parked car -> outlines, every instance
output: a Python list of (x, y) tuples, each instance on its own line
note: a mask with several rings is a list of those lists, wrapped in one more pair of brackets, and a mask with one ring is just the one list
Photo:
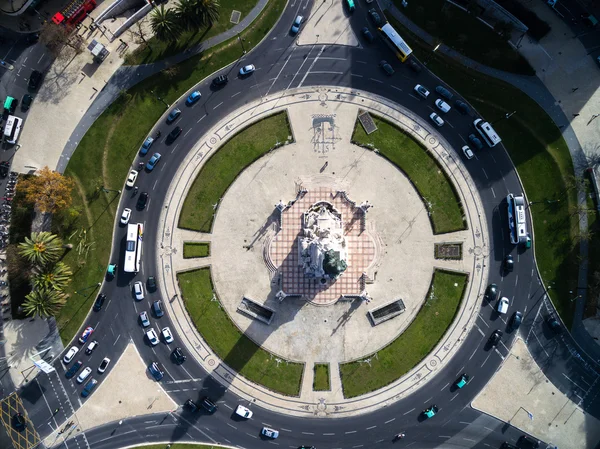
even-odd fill
[(85, 386), (81, 393), (82, 397), (85, 397), (89, 396), (98, 383), (98, 381), (94, 379), (91, 379)]
[(435, 89), (438, 94), (448, 100), (452, 100), (453, 96), (453, 94), (447, 89), (442, 86), (437, 86), (436, 89)]
[(176, 140), (182, 132), (182, 128), (178, 126), (177, 125), (168, 135), (166, 141), (166, 143), (170, 144)]
[(227, 75), (220, 75), (213, 79), (212, 84), (212, 85), (216, 87), (220, 87), (224, 86), (228, 83), (228, 79)]
[(474, 153), (472, 151), (469, 147), (465, 145), (462, 148), (463, 153), (467, 159), (471, 159), (474, 157)]
[(130, 188), (134, 186), (137, 179), (138, 175), (139, 174), (137, 170), (131, 170), (127, 179), (126, 183), (126, 187)]
[(468, 139), (474, 147), (478, 150), (482, 150), (483, 148), (483, 144), (479, 138), (474, 134), (470, 134), (468, 137)]
[(80, 344), (85, 344), (94, 331), (94, 329), (90, 326), (89, 326), (85, 328), (78, 340)]
[(125, 225), (128, 224), (131, 216), (131, 209), (127, 208), (125, 208), (121, 216), (120, 223)]
[(429, 96), (430, 92), (423, 86), (419, 84), (417, 84), (416, 86), (415, 84), (414, 90), (418, 95), (425, 99)]
[(493, 347), (497, 346), (497, 345), (500, 341), (503, 334), (503, 332), (499, 330), (495, 330), (491, 335), (488, 342)]
[(504, 271), (505, 273), (509, 273), (513, 271), (514, 267), (514, 263), (513, 256), (509, 254), (504, 258), (503, 265)]
[(166, 122), (168, 124), (170, 124), (174, 122), (181, 114), (181, 110), (177, 108), (176, 108), (172, 110), (167, 117)]
[(42, 73), (37, 70), (33, 70), (30, 76), (28, 83), (29, 88), (33, 90), (37, 90), (41, 82), (42, 78)]
[(252, 411), (246, 407), (242, 405), (238, 405), (236, 409), (235, 414), (239, 416), (246, 419), (250, 419), (253, 415)]
[(512, 331), (517, 330), (520, 326), (522, 322), (522, 313), (518, 311), (516, 311), (512, 316), (510, 321), (509, 324), (509, 330)]
[(240, 76), (246, 76), (254, 72), (255, 70), (255, 66), (251, 64), (240, 68), (239, 73)]
[(161, 154), (159, 153), (154, 153), (153, 155), (147, 163), (146, 166), (146, 168), (148, 171), (152, 171), (161, 159)]
[(173, 343), (174, 339), (171, 331), (169, 327), (164, 327), (161, 332), (164, 340), (167, 344)]
[(148, 199), (149, 196), (147, 192), (142, 192), (138, 198), (137, 203), (136, 205), (138, 210), (142, 210), (146, 207)]
[(562, 332), (562, 328), (557, 318), (553, 315), (549, 315), (546, 319), (546, 322), (550, 329), (557, 335), (561, 334)]
[(149, 320), (148, 313), (145, 311), (144, 311), (139, 314), (139, 318), (141, 323), (143, 327), (147, 327), (150, 326), (150, 322)]
[(76, 380), (79, 384), (83, 383), (87, 378), (90, 374), (92, 370), (90, 367), (86, 367), (79, 375)]
[(142, 145), (140, 149), (140, 154), (142, 155), (146, 155), (153, 144), (154, 142), (154, 138), (150, 136), (148, 136)]
[(84, 362), (80, 361), (76, 361), (73, 366), (70, 367), (65, 374), (65, 377), (68, 379), (72, 378), (82, 366)]
[(500, 314), (506, 314), (509, 307), (510, 302), (508, 298), (506, 297), (502, 297), (498, 303), (497, 306), (497, 312)]
[(97, 298), (94, 304), (93, 309), (95, 311), (100, 311), (102, 307), (105, 300), (106, 300), (106, 296), (104, 293), (100, 293)]
[(7, 161), (3, 161), (1, 162), (0, 163), (0, 176), (1, 178), (5, 178), (7, 177), (10, 170), (10, 163)]
[(159, 342), (159, 340), (155, 330), (152, 328), (146, 332), (146, 336), (151, 345), (154, 346), (158, 344)]
[(497, 300), (498, 296), (498, 288), (496, 284), (492, 283), (487, 287), (485, 292), (484, 295), (484, 299), (485, 299), (489, 302), (493, 302)]
[(279, 434), (280, 433), (276, 430), (268, 427), (263, 427), (261, 431), (261, 434), (266, 437), (269, 438), (275, 439), (278, 438)]
[(448, 113), (449, 112), (451, 108), (449, 104), (444, 101), (440, 99), (435, 100), (435, 104), (441, 112), (446, 113)]
[(30, 107), (32, 103), (33, 99), (33, 97), (29, 94), (24, 94), (22, 98), (21, 105), (22, 112), (23, 111), (27, 111)]
[(430, 118), (436, 126), (440, 127), (444, 125), (444, 120), (436, 113), (431, 113), (429, 117), (431, 117)]
[(133, 286), (134, 296), (135, 294), (135, 298), (138, 302), (144, 299), (144, 292), (143, 285), (142, 281), (136, 281)]
[(464, 373), (463, 373), (455, 383), (455, 386), (460, 389), (461, 389), (465, 386), (466, 386), (470, 379), (470, 377), (468, 374)]
[(183, 350), (179, 347), (174, 350), (172, 354), (174, 359), (177, 364), (181, 364), (185, 362), (187, 358), (187, 356), (183, 354)]
[(91, 342), (86, 349), (85, 352), (86, 355), (91, 355), (93, 352), (98, 346), (98, 341), (95, 340)]
[(79, 348), (75, 346), (72, 346), (63, 358), (63, 362), (66, 364), (70, 363), (73, 359), (79, 350)]
[(368, 11), (368, 13), (369, 15), (374, 24), (379, 27), (380, 26), (382, 25), (382, 21), (381, 17), (374, 7)]
[(155, 316), (158, 318), (162, 317), (164, 314), (164, 313), (161, 300), (156, 300), (158, 301), (154, 301), (152, 305), (152, 310)]
[(422, 414), (426, 420), (427, 419), (434, 417), (437, 413), (439, 409), (437, 406), (437, 405), (434, 404), (428, 408), (424, 410), (423, 410)]
[(190, 106), (194, 104), (198, 101), (199, 101), (201, 97), (201, 93), (199, 91), (195, 91), (191, 93), (186, 100), (186, 105)]
[(293, 34), (297, 34), (304, 20), (303, 16), (299, 15), (298, 15), (294, 21), (291, 28), (291, 33)]
[(149, 276), (147, 280), (147, 289), (150, 291), (155, 291), (157, 288), (156, 280), (154, 276)]
[(385, 60), (381, 60), (379, 64), (379, 66), (383, 69), (387, 76), (390, 76), (394, 74), (395, 72), (391, 65)]
[(368, 43), (373, 43), (375, 38), (371, 32), (368, 27), (364, 27), (361, 32), (363, 36)]
[(98, 373), (103, 374), (106, 370), (110, 362), (110, 359), (107, 357), (105, 357), (102, 361), (98, 368)]
[(462, 101), (457, 99), (454, 104), (455, 107), (461, 114), (465, 115), (469, 115), (470, 113), (470, 109), (466, 103)]
[(149, 364), (148, 369), (152, 375), (155, 379), (155, 380), (159, 381), (164, 377), (164, 373), (162, 365), (161, 365), (157, 362), (154, 361)]

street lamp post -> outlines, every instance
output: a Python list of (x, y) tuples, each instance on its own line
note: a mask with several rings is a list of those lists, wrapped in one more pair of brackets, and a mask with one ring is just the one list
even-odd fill
[(83, 289), (76, 291), (74, 292), (79, 295), (85, 297), (87, 296), (81, 293), (83, 292), (92, 289), (92, 288), (95, 289), (101, 286), (101, 283), (99, 282), (91, 286), (83, 288)]
[(432, 52), (427, 60), (423, 62), (424, 67), (425, 66), (429, 63), (432, 58), (434, 53), (440, 48), (441, 44), (442, 43), (439, 43), (434, 47)]
[(157, 100), (161, 102), (168, 108), (171, 106), (159, 96), (152, 90), (149, 91), (155, 96)]
[(246, 51), (243, 44), (243, 40), (238, 32), (238, 40), (240, 43), (242, 48), (243, 54), (244, 56), (246, 53)]
[(510, 118), (511, 117), (518, 112), (516, 111), (512, 111), (514, 112), (507, 113), (503, 116), (505, 117), (501, 117), (493, 122), (492, 121), (492, 125), (499, 122), (499, 121)]
[(121, 194), (121, 190), (109, 189), (102, 186), (101, 189), (104, 193), (115, 192), (118, 194)]

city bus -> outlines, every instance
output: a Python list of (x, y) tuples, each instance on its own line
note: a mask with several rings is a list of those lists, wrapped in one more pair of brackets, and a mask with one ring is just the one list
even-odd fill
[(385, 23), (380, 29), (382, 35), (385, 41), (395, 53), (398, 59), (399, 59), (404, 63), (408, 57), (412, 52), (412, 50), (389, 23)]
[(526, 245), (529, 239), (527, 228), (525, 205), (525, 201), (524, 196), (514, 196), (512, 193), (507, 196), (509, 230), (511, 243), (516, 244), (522, 244)]
[(125, 253), (124, 264), (124, 271), (127, 272), (138, 273), (140, 269), (141, 254), (142, 250), (143, 230), (143, 224), (139, 223), (135, 224), (131, 223), (127, 225), (127, 236)]
[(478, 118), (473, 123), (475, 127), (483, 139), (490, 147), (494, 147), (496, 145), (501, 142), (501, 138), (499, 136), (493, 128), (488, 122), (482, 120), (482, 119)]
[(20, 132), (23, 120), (20, 118), (15, 116), (9, 115), (4, 129), (4, 136), (7, 143), (12, 144), (16, 143)]

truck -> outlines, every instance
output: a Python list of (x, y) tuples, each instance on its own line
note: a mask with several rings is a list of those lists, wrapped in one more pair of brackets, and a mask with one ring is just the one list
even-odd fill
[(97, 4), (95, 0), (73, 0), (68, 6), (61, 11), (56, 13), (52, 18), (53, 23), (65, 26), (68, 30), (72, 29), (82, 22), (92, 10), (94, 10)]

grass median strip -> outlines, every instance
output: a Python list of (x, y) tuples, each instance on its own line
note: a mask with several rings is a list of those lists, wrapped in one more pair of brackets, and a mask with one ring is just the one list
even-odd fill
[(290, 129), (286, 112), (281, 112), (263, 119), (239, 132), (223, 145), (205, 162), (193, 183), (184, 202), (179, 220), (178, 227), (207, 233), (211, 232), (215, 211), (214, 205), (219, 203), (226, 191), (243, 170), (280, 143), (286, 142), (292, 133)]
[(210, 254), (210, 244), (205, 242), (184, 242), (183, 253), (183, 258), (199, 258), (208, 257)]
[(316, 363), (314, 366), (314, 370), (313, 391), (328, 391), (331, 389), (330, 384), (329, 363)]
[[(120, 190), (133, 160), (149, 130), (165, 111), (164, 105), (158, 101), (151, 91), (171, 104), (191, 87), (218, 69), (238, 59), (240, 54), (239, 42), (236, 37), (202, 54), (191, 58), (168, 71), (164, 71), (145, 80), (120, 96), (96, 121), (83, 138), (69, 162), (65, 174), (75, 179), (76, 185), (73, 194), (73, 213), (53, 224), (53, 230), (65, 239), (65, 243), (81, 244), (82, 251), (74, 249), (68, 253), (64, 260), (73, 270), (73, 281), (68, 290), (70, 297), (57, 318), (62, 339), (65, 344), (69, 342), (84, 320), (98, 292), (97, 283), (103, 280), (109, 259), (114, 221), (119, 198), (116, 192), (103, 193), (102, 188)], [(247, 50), (261, 41), (279, 18), (286, 4), (285, 0), (270, 0), (261, 14), (240, 36), (248, 41)], [(77, 230), (78, 236), (67, 240)]]
[(439, 270), (435, 270), (433, 276), (427, 299), (412, 322), (402, 334), (387, 346), (371, 356), (355, 361), (339, 365), (344, 395), (347, 398), (355, 397), (381, 388), (393, 382), (408, 372), (430, 353), (443, 336), (453, 320), (463, 297), (468, 277), (464, 274)]
[[(534, 203), (529, 208), (533, 217), (534, 231), (534, 246), (537, 264), (545, 284), (551, 287), (548, 292), (563, 321), (570, 327), (573, 319), (574, 305), (570, 291), (577, 291), (579, 240), (577, 220), (573, 212), (577, 207), (576, 191), (571, 180), (574, 172), (572, 160), (566, 143), (556, 125), (540, 106), (520, 90), (504, 82), (468, 69), (437, 52), (431, 53), (430, 48), (391, 18), (392, 23), (421, 60), (428, 60), (428, 67), (474, 106), (488, 120), (493, 123), (516, 168), (525, 190), (528, 200)], [(498, 120), (513, 111), (518, 111), (509, 120)], [(499, 206), (502, 195), (497, 191)], [(483, 151), (499, 151), (494, 148)]]
[(219, 301), (213, 300), (213, 286), (209, 268), (205, 268), (197, 270), (178, 274), (178, 280), (186, 309), (204, 340), (227, 365), (244, 377), (269, 389), (288, 396), (299, 396), (304, 364), (288, 362), (282, 360), (265, 350), (247, 337), (238, 329), (221, 306)]
[(430, 218), (433, 229), (436, 234), (451, 232), (466, 229), (463, 210), (453, 187), (444, 171), (430, 154), (410, 136), (392, 124), (376, 116), (372, 116), (378, 129), (368, 136), (357, 120), (351, 142), (367, 147), (377, 149), (379, 153), (399, 168), (410, 180), (417, 190), (430, 213)]

